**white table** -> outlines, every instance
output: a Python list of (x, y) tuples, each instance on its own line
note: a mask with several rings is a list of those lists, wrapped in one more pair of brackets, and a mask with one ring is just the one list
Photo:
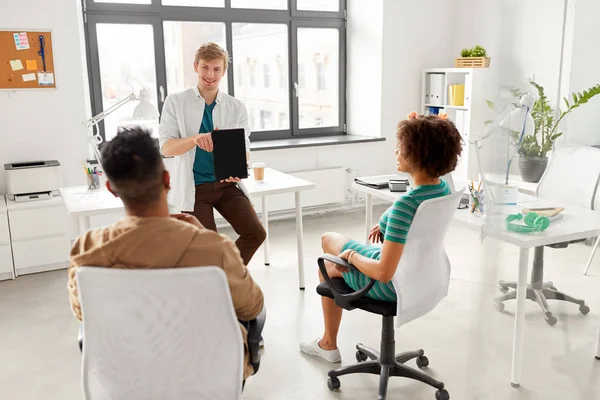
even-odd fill
[[(314, 183), (266, 167), (264, 181), (255, 181), (252, 176), (243, 181), (250, 194), (254, 197), (261, 197), (262, 209), (262, 218), (267, 237), (264, 243), (264, 252), (265, 264), (269, 266), (269, 240), (267, 196), (295, 192), (297, 251), (299, 282), (299, 286), (302, 291), (305, 287), (304, 278), (303, 240), (302, 209), (300, 191), (315, 189)], [(105, 189), (89, 191), (86, 186), (61, 188), (60, 192), (70, 217), (78, 219), (80, 232), (85, 232), (91, 228), (91, 216), (108, 215), (123, 212), (124, 208), (122, 201), (114, 196)]]
[(263, 181), (255, 181), (252, 175), (243, 181), (249, 193), (254, 197), (261, 197), (262, 215), (263, 225), (267, 235), (264, 245), (264, 261), (266, 265), (270, 265), (269, 254), (269, 234), (268, 221), (267, 196), (295, 192), (295, 198), (296, 226), (299, 286), (302, 291), (305, 287), (304, 278), (303, 237), (302, 209), (301, 204), (301, 191), (314, 189), (316, 184), (270, 168), (265, 168), (265, 176)]
[[(531, 248), (600, 235), (600, 213), (586, 209), (568, 206), (563, 212), (564, 217), (551, 225), (546, 231), (534, 234), (523, 234), (512, 232), (491, 224), (484, 224), (484, 219), (470, 214), (467, 209), (460, 209), (456, 211), (454, 219), (474, 229), (479, 229), (485, 235), (520, 247), (516, 305), (512, 359), (511, 381), (512, 387), (519, 387), (521, 380), (521, 369), (523, 354), (523, 330), (525, 319), (525, 307), (529, 252)], [(372, 212), (373, 196), (387, 200), (391, 202), (395, 201), (402, 193), (393, 193), (386, 189), (375, 189), (353, 183), (352, 187), (356, 190), (366, 194), (366, 238), (372, 226)], [(541, 207), (558, 206), (554, 203), (520, 192), (518, 204), (509, 212), (518, 212), (524, 207)], [(600, 357), (600, 336), (596, 355)]]

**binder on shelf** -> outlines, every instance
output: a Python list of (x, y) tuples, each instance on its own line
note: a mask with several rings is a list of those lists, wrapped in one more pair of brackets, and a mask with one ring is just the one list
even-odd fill
[(448, 101), (450, 105), (455, 106), (464, 106), (464, 94), (465, 84), (453, 84), (448, 86)]
[(429, 86), (428, 84), (429, 92), (429, 105), (443, 105), (444, 101), (444, 83), (445, 75), (440, 73), (432, 73), (428, 74)]

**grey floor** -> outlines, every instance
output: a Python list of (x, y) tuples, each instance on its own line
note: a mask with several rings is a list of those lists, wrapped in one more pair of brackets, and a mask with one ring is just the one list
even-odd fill
[[(453, 269), (449, 295), (432, 313), (396, 330), (397, 351), (424, 348), (430, 360), (429, 373), (444, 381), (452, 399), (530, 400), (535, 399), (600, 399), (600, 362), (594, 359), (595, 342), (600, 322), (600, 254), (592, 267), (590, 276), (583, 276), (581, 271), (590, 251), (589, 247), (574, 245), (565, 250), (546, 249), (546, 275), (561, 289), (584, 298), (593, 311), (587, 316), (581, 315), (575, 305), (550, 302), (559, 322), (553, 328), (546, 324), (538, 307), (533, 302), (527, 302), (522, 388), (511, 389), (510, 378), (514, 301), (508, 303), (504, 313), (494, 311), (490, 299), (497, 293), (497, 279), (515, 279), (518, 252), (516, 248), (487, 239), (481, 245), (478, 233), (459, 226), (451, 226), (446, 243)], [(305, 293), (297, 290), (295, 225), (293, 221), (274, 222), (271, 226), (271, 267), (263, 266), (261, 250), (249, 267), (265, 293), (270, 318), (264, 333), (266, 345), (260, 372), (247, 382), (243, 399), (377, 399), (377, 378), (373, 376), (341, 377), (342, 389), (336, 393), (329, 392), (326, 385), (327, 363), (302, 356), (298, 350), (298, 341), (317, 337), (323, 329), (319, 297), (314, 290), (317, 282), (315, 258), (320, 254), (319, 239), (323, 231), (334, 230), (358, 239), (363, 237), (363, 212), (350, 212), (305, 218), (305, 242), (307, 287)], [(82, 399), (80, 388), (80, 356), (76, 343), (77, 322), (70, 313), (67, 296), (65, 270), (20, 277), (14, 281), (0, 282), (0, 398), (4, 400), (52, 399), (69, 400)], [(340, 347), (344, 363), (354, 363), (354, 346), (358, 341), (375, 347), (379, 343), (380, 321), (378, 317), (356, 310), (345, 314), (340, 333)], [(394, 377), (390, 382), (388, 399), (434, 399), (434, 390), (422, 384)]]

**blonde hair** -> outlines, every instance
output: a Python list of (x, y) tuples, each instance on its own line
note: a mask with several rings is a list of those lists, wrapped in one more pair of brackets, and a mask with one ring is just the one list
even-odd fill
[(217, 59), (222, 59), (224, 63), (224, 70), (227, 70), (228, 65), (229, 61), (229, 56), (227, 51), (217, 44), (213, 42), (208, 42), (202, 44), (195, 52), (194, 64), (197, 64), (200, 60), (211, 61)]

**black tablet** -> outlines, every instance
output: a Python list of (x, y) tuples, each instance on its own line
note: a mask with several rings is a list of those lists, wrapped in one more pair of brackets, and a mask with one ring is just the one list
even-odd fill
[(248, 178), (247, 160), (245, 142), (245, 133), (243, 128), (235, 129), (220, 129), (212, 132), (214, 166), (216, 181), (228, 179), (230, 177), (235, 177), (243, 179)]

